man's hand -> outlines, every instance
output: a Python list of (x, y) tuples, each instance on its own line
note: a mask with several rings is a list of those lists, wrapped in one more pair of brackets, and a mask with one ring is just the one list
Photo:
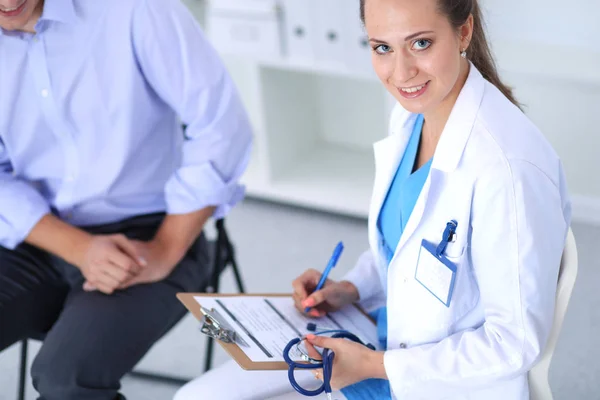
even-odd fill
[(156, 239), (149, 242), (133, 241), (136, 252), (144, 258), (146, 265), (141, 269), (140, 273), (132, 277), (120, 285), (119, 289), (124, 289), (135, 285), (158, 282), (166, 278), (172, 271), (180, 260), (181, 256), (174, 253), (167, 245)]
[[(131, 249), (140, 262), (141, 269), (119, 282), (118, 289), (125, 289), (134, 285), (158, 282), (166, 278), (185, 255), (189, 248), (200, 233), (206, 221), (214, 211), (214, 207), (209, 207), (188, 214), (174, 215), (167, 215), (152, 240), (148, 242), (131, 240)], [(83, 285), (85, 290), (96, 290), (92, 282), (87, 282)]]
[(104, 235), (92, 236), (84, 256), (83, 260), (78, 266), (86, 280), (84, 287), (85, 290), (98, 290), (106, 294), (111, 294), (125, 282), (129, 281), (139, 274), (146, 263), (141, 253), (133, 242), (123, 235), (118, 234), (116, 235)]

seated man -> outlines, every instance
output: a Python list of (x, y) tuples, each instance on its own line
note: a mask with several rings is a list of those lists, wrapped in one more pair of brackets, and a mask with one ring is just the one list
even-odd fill
[[(32, 367), (33, 384), (43, 400), (105, 400), (124, 399), (118, 392), (122, 376), (130, 371), (155, 342), (183, 317), (185, 308), (176, 299), (176, 292), (203, 290), (208, 279), (206, 242), (201, 232), (209, 216), (221, 217), (244, 196), (238, 181), (248, 162), (252, 129), (230, 76), (187, 9), (177, 0), (0, 0), (0, 351), (37, 330), (52, 326)], [(69, 288), (66, 303), (52, 301), (55, 287)]]

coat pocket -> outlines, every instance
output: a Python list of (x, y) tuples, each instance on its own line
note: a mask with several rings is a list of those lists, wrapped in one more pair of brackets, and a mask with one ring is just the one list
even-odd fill
[[(460, 234), (458, 230), (456, 236), (448, 245), (442, 256), (455, 267), (454, 279), (449, 305), (445, 304), (422, 284), (415, 279), (413, 286), (414, 303), (417, 307), (421, 316), (421, 321), (424, 329), (439, 332), (443, 335), (448, 333), (452, 326), (472, 310), (477, 305), (479, 298), (479, 291), (470, 261), (468, 241), (468, 233)], [(420, 255), (414, 272), (416, 276), (421, 260)], [(427, 251), (425, 248), (421, 248), (420, 253)], [(432, 242), (437, 246), (440, 241)]]

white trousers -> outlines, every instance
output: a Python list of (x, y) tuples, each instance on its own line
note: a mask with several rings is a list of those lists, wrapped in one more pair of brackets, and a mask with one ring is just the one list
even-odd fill
[[(245, 371), (234, 361), (229, 361), (211, 370), (183, 387), (176, 394), (173, 400), (195, 400), (215, 398), (221, 400), (304, 400), (311, 399), (296, 392), (289, 383), (287, 371)], [(311, 371), (298, 371), (295, 375), (300, 386), (310, 390), (318, 387), (323, 383), (315, 378)], [(334, 392), (332, 398), (336, 400), (343, 400), (347, 399), (339, 392)], [(325, 399), (327, 395), (323, 394), (313, 399)]]

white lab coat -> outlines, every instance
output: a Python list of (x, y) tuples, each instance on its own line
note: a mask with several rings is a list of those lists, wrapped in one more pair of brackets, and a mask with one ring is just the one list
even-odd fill
[[(388, 348), (383, 359), (394, 397), (401, 400), (425, 399), (480, 400), (524, 400), (529, 398), (527, 374), (540, 355), (551, 329), (558, 272), (571, 214), (563, 170), (559, 159), (544, 137), (520, 110), (511, 103), (471, 65), (470, 73), (449, 118), (436, 150), (430, 172), (388, 269), (379, 248), (380, 239), (376, 223), (385, 196), (409, 139), (416, 116), (397, 106), (392, 115), (389, 137), (375, 144), (376, 174), (369, 217), (369, 249), (345, 278), (357, 286), (362, 303), (373, 303), (377, 299), (387, 299), (388, 321)], [(422, 238), (438, 244), (449, 220), (458, 221), (455, 240), (447, 246), (446, 255), (458, 266), (454, 291), (450, 307), (446, 307), (414, 279)]]

